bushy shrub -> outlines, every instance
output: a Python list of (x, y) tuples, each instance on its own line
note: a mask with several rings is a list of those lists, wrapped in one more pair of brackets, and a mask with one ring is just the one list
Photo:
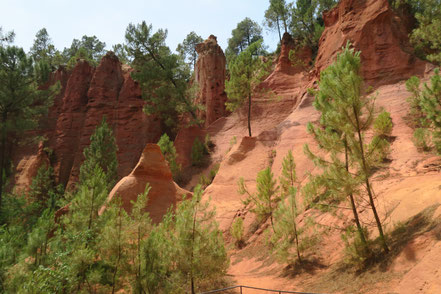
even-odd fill
[(412, 140), (414, 144), (417, 148), (418, 149), (422, 151), (428, 151), (431, 149), (430, 146), (430, 139), (431, 135), (429, 130), (425, 128), (419, 128), (414, 131), (414, 132)]
[(176, 149), (173, 142), (172, 142), (167, 134), (163, 134), (158, 142), (158, 144), (165, 158), (169, 165), (172, 174), (175, 181), (178, 181), (178, 178), (180, 178), (181, 165), (177, 164), (176, 160), (177, 156)]
[(244, 239), (243, 241), (244, 233), (243, 220), (241, 217), (237, 217), (234, 221), (230, 229), (230, 232), (235, 241), (235, 245), (239, 248), (241, 248), (244, 244)]
[(391, 117), (389, 112), (385, 111), (384, 111), (379, 114), (375, 120), (373, 125), (375, 134), (378, 136), (390, 136), (393, 126)]
[(191, 152), (191, 159), (192, 165), (197, 166), (202, 166), (204, 162), (204, 158), (207, 153), (207, 151), (205, 145), (198, 139), (200, 138), (196, 138), (194, 141)]

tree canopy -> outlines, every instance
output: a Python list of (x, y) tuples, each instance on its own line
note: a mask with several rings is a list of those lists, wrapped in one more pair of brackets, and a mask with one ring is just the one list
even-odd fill
[(126, 31), (127, 52), (133, 60), (132, 65), (135, 69), (131, 75), (140, 85), (143, 92), (143, 98), (149, 102), (145, 106), (146, 113), (158, 115), (170, 133), (175, 133), (180, 118), (183, 114), (188, 113), (192, 116), (193, 120), (197, 121), (196, 108), (188, 91), (190, 76), (190, 72), (188, 68), (177, 54), (172, 54), (169, 48), (165, 45), (165, 40), (167, 36), (167, 30), (160, 29), (156, 32), (153, 32), (152, 25), (147, 25), (145, 21), (137, 25), (129, 24)]
[(203, 42), (203, 38), (195, 33), (196, 32), (192, 31), (186, 37), (183, 41), (182, 43), (178, 44), (176, 50), (184, 59), (188, 60), (190, 65), (192, 66), (192, 70), (194, 70), (196, 63), (198, 55), (196, 49), (196, 45), (202, 42)]
[(26, 55), (23, 49), (15, 46), (0, 47), (0, 209), (1, 207), (1, 195), (3, 188), (5, 174), (10, 164), (8, 159), (7, 152), (10, 148), (11, 144), (16, 144), (20, 137), (24, 132), (37, 126), (38, 119), (47, 112), (48, 108), (51, 104), (55, 88), (45, 91), (38, 90), (38, 86), (32, 59)]
[(226, 55), (232, 55), (230, 54), (236, 55), (245, 50), (249, 46), (256, 41), (263, 40), (262, 30), (259, 24), (247, 17), (245, 19), (238, 23), (236, 28), (232, 30), (232, 35), (230, 39), (228, 39), (228, 47), (226, 50)]

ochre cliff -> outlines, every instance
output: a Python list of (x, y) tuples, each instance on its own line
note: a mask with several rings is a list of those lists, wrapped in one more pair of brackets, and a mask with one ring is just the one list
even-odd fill
[(208, 39), (196, 46), (196, 50), (198, 54), (198, 58), (195, 70), (195, 80), (199, 89), (197, 98), (197, 102), (205, 106), (205, 110), (199, 112), (199, 117), (205, 121), (205, 126), (209, 125), (216, 120), (226, 114), (225, 105), (227, 97), (225, 91), (226, 65), (226, 58), (221, 48), (218, 44), (215, 36), (210, 35)]
[(324, 14), (325, 29), (320, 39), (318, 53), (315, 65), (317, 76), (324, 69), (333, 62), (338, 51), (350, 41), (357, 50), (361, 51), (362, 68), (361, 73), (368, 85), (381, 85), (395, 82), (409, 77), (416, 74), (424, 74), (426, 63), (418, 59), (412, 54), (413, 50), (408, 41), (407, 20), (402, 20), (391, 10), (388, 0), (343, 0), (337, 6)]
[[(146, 209), (154, 222), (158, 223), (166, 212), (172, 206), (176, 207), (177, 202), (181, 201), (183, 196), (191, 193), (181, 188), (173, 181), (171, 172), (158, 145), (154, 144), (147, 144), (144, 149), (137, 165), (129, 175), (123, 178), (117, 183), (108, 196), (107, 203), (116, 197), (121, 197), (122, 202), (122, 206), (126, 211), (130, 212), (132, 207), (131, 201), (136, 201), (138, 195), (144, 192), (147, 183), (149, 183), (151, 189), (148, 195), (148, 203)], [(104, 206), (100, 213), (106, 208)]]
[[(112, 52), (108, 52), (102, 59), (96, 69), (83, 60), (79, 60), (73, 70), (68, 72), (62, 68), (52, 75), (48, 85), (54, 84), (59, 81), (61, 86), (60, 93), (54, 98), (54, 105), (50, 108), (48, 116), (43, 120), (41, 129), (34, 132), (46, 137), (45, 147), (54, 150), (51, 159), (57, 182), (64, 185), (71, 185), (77, 180), (79, 173), (79, 168), (83, 160), (83, 150), (90, 142), (90, 136), (104, 117), (114, 133), (118, 147), (118, 174), (120, 178), (130, 173), (137, 162), (146, 143), (157, 142), (162, 132), (159, 120), (153, 116), (146, 116), (142, 109), (144, 104), (139, 86), (130, 76), (130, 69), (123, 69), (118, 59)], [(20, 148), (16, 152), (15, 166), (28, 166), (20, 162), (38, 153), (37, 145), (31, 145)], [(28, 174), (24, 170), (19, 173)]]

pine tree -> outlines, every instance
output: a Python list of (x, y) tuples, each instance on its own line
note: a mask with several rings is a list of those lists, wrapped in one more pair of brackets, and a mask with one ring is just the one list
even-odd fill
[(247, 194), (248, 196), (244, 202), (245, 206), (251, 203), (255, 206), (250, 210), (256, 214), (261, 221), (270, 218), (273, 229), (274, 231), (273, 213), (280, 198), (280, 195), (278, 195), (279, 186), (278, 186), (273, 174), (269, 167), (257, 173), (256, 184), (257, 182), (257, 189), (256, 193), (251, 194), (245, 184), (243, 178), (240, 178), (238, 182), (239, 188), (238, 192), (243, 195), (243, 194)]
[(170, 50), (165, 44), (165, 40), (167, 36), (167, 30), (160, 29), (154, 33), (151, 25), (144, 22), (135, 26), (131, 24), (127, 27), (125, 36), (127, 45), (126, 47), (129, 57), (133, 59), (132, 66), (136, 69), (132, 73), (132, 77), (139, 83), (143, 93), (143, 98), (149, 102), (145, 104), (145, 113), (158, 115), (170, 132), (175, 132), (181, 115), (185, 113), (189, 113), (195, 122), (199, 123), (196, 113), (196, 106), (188, 95), (188, 82), (190, 79), (190, 71), (188, 67), (183, 65), (183, 61), (181, 57), (176, 54), (172, 54)]
[[(421, 128), (415, 131), (415, 135), (419, 137), (427, 136), (427, 132), (423, 130), (431, 131), (433, 142), (438, 153), (441, 154), (441, 77), (439, 73), (439, 69), (436, 69), (433, 76), (432, 75), (430, 85), (424, 83), (422, 90), (420, 86), (420, 81), (417, 77), (413, 77), (406, 82), (407, 89), (413, 94), (410, 100), (411, 102), (411, 113), (419, 113), (419, 124), (416, 125)], [(425, 140), (419, 140), (425, 145)]]
[(232, 37), (228, 41), (228, 48), (226, 49), (227, 61), (232, 56), (238, 55), (240, 53), (256, 42), (259, 41), (263, 42), (262, 30), (259, 24), (250, 19), (251, 18), (246, 17), (245, 19), (238, 23), (236, 28), (232, 30)]
[(39, 91), (34, 72), (33, 64), (31, 58), (27, 57), (23, 49), (14, 46), (0, 47), (0, 212), (2, 205), (2, 193), (10, 162), (9, 161), (8, 151), (11, 145), (16, 144), (26, 130), (32, 129), (36, 127), (39, 119), (42, 115), (46, 114), (49, 106), (51, 105), (53, 96), (56, 91), (56, 86), (47, 91)]
[(272, 236), (271, 240), (274, 245), (276, 253), (286, 260), (289, 256), (289, 250), (291, 247), (294, 240), (295, 242), (298, 261), (301, 262), (300, 246), (299, 237), (303, 231), (298, 227), (296, 219), (299, 213), (298, 205), (296, 200), (297, 188), (296, 175), (294, 158), (291, 149), (282, 161), (282, 173), (279, 180), (280, 184), (281, 197), (282, 201), (280, 203), (278, 208), (275, 212), (275, 218), (276, 222), (273, 236)]
[(209, 202), (201, 202), (202, 191), (199, 185), (194, 190), (193, 198), (184, 201), (179, 204), (176, 209), (175, 220), (175, 243), (177, 248), (175, 259), (177, 270), (176, 274), (185, 282), (190, 284), (191, 294), (197, 293), (196, 292), (198, 282), (213, 281), (223, 276), (227, 268), (228, 264), (226, 252), (224, 245), (221, 231), (219, 230), (217, 222), (214, 221), (215, 211), (209, 209)]
[(281, 26), (283, 26), (283, 32), (287, 32), (289, 26), (291, 5), (287, 4), (285, 0), (270, 0), (270, 5), (265, 12), (265, 24), (268, 28), (273, 30), (277, 30), (279, 36), (279, 40), (281, 43), (282, 37), (281, 30)]
[(172, 142), (167, 134), (163, 134), (158, 142), (159, 148), (160, 146), (161, 151), (165, 158), (168, 163), (170, 169), (174, 179), (176, 180), (181, 170), (181, 165), (176, 162), (177, 155), (175, 146), (174, 145), (173, 140)]
[(389, 251), (383, 231), (382, 224), (377, 212), (372, 184), (370, 177), (383, 159), (378, 156), (378, 150), (384, 150), (385, 139), (376, 137), (367, 144), (364, 134), (367, 128), (371, 126), (374, 119), (374, 108), (373, 99), (362, 95), (362, 80), (358, 73), (360, 66), (360, 52), (354, 52), (349, 43), (337, 57), (337, 61), (322, 72), (319, 87), (314, 105), (321, 113), (320, 125), (316, 126), (309, 124), (308, 128), (321, 148), (329, 152), (329, 159), (312, 153), (306, 144), (305, 152), (314, 162), (316, 166), (322, 168), (323, 173), (313, 178), (304, 191), (314, 198), (317, 194), (321, 194), (320, 203), (334, 201), (340, 201), (349, 198), (358, 234), (365, 252), (368, 252), (366, 237), (360, 222), (357, 209), (355, 195), (362, 197), (364, 188), (379, 232), (381, 244), (385, 252)]
[(301, 252), (303, 248), (301, 244), (305, 242), (301, 242), (300, 237), (304, 232), (304, 228), (299, 227), (296, 219), (299, 214), (298, 205), (296, 201), (297, 189), (291, 186), (288, 189), (286, 197), (280, 202), (279, 206), (275, 211), (274, 216), (275, 222), (274, 233), (271, 237), (271, 242), (273, 245), (273, 250), (279, 258), (279, 259), (289, 263), (294, 263), (294, 260), (291, 256), (291, 248), (295, 247), (297, 259), (301, 264), (302, 261)]
[(83, 153), (85, 158), (85, 160), (80, 168), (79, 182), (83, 183), (87, 182), (89, 178), (92, 178), (95, 171), (95, 167), (97, 166), (105, 173), (106, 177), (105, 181), (109, 190), (113, 187), (117, 179), (117, 164), (118, 166), (116, 151), (117, 153), (117, 148), (114, 136), (104, 117), (101, 123), (97, 128), (90, 138), (90, 145), (84, 149)]
[(51, 207), (49, 208), (55, 209), (57, 194), (55, 183), (54, 179), (55, 179), (54, 175), (53, 168), (44, 164), (38, 169), (37, 174), (32, 181), (30, 188), (29, 195), (32, 202), (36, 203), (39, 207), (44, 208)]
[(251, 44), (229, 63), (230, 79), (226, 81), (225, 90), (227, 92), (228, 100), (225, 107), (230, 111), (233, 111), (243, 105), (246, 100), (248, 101), (248, 132), (250, 137), (252, 136), (251, 127), (251, 97), (257, 89), (257, 87), (266, 75), (269, 64), (263, 62), (261, 58), (258, 55), (263, 51), (262, 41), (258, 41)]
[[(147, 183), (144, 193), (138, 195), (137, 200), (132, 202), (132, 209), (129, 218), (129, 231), (131, 236), (134, 237), (128, 245), (129, 250), (128, 254), (129, 261), (127, 264), (129, 275), (128, 279), (131, 281), (132, 289), (134, 293), (145, 293), (147, 288), (148, 289), (147, 293), (153, 293), (152, 288), (147, 286), (152, 284), (149, 282), (143, 284), (143, 280), (150, 280), (145, 278), (147, 274), (145, 269), (146, 265), (143, 261), (147, 258), (143, 253), (143, 249), (147, 251), (153, 249), (153, 246), (147, 245), (149, 238), (152, 238), (151, 232), (153, 228), (149, 214), (145, 210), (148, 200), (148, 194), (151, 188)], [(148, 274), (152, 274), (149, 270)], [(154, 260), (152, 258), (148, 260)]]
[(128, 227), (130, 223), (129, 217), (123, 207), (120, 198), (117, 198), (107, 205), (105, 212), (99, 217), (105, 218), (103, 228), (98, 236), (99, 240), (99, 253), (100, 257), (106, 266), (110, 267), (109, 276), (111, 291), (109, 288), (107, 292), (112, 292), (112, 294), (122, 289), (127, 290), (125, 286), (125, 279), (127, 276), (127, 270), (126, 268), (130, 261), (129, 258), (129, 252), (131, 240), (131, 236)]
[(189, 62), (192, 67), (192, 70), (196, 69), (195, 68), (196, 63), (198, 55), (197, 51), (196, 50), (196, 45), (203, 42), (203, 41), (202, 37), (198, 35), (193, 31), (186, 36), (182, 43), (178, 44), (176, 50), (184, 59), (188, 59)]

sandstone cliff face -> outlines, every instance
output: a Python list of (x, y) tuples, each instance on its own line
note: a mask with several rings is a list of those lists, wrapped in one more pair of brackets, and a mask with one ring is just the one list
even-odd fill
[(195, 70), (195, 79), (199, 87), (199, 92), (196, 101), (206, 107), (205, 111), (199, 112), (200, 118), (205, 120), (205, 126), (209, 125), (216, 120), (226, 114), (225, 105), (227, 97), (225, 92), (226, 62), (225, 56), (221, 48), (218, 44), (215, 36), (210, 35), (208, 39), (196, 46), (196, 49), (199, 54)]
[(283, 73), (291, 75), (304, 71), (309, 67), (312, 60), (312, 51), (308, 48), (303, 48), (296, 52), (296, 58), (300, 61), (296, 64), (292, 62), (289, 57), (290, 51), (295, 49), (296, 45), (294, 40), (289, 33), (285, 32), (282, 39), (281, 44), (281, 51), (274, 72), (279, 73)]
[(391, 9), (387, 0), (342, 0), (335, 8), (324, 14), (325, 29), (321, 37), (316, 62), (316, 76), (334, 61), (338, 51), (349, 41), (354, 45), (355, 49), (361, 51), (362, 68), (361, 73), (367, 83), (376, 86), (391, 83), (408, 78), (413, 75), (424, 73), (425, 63), (412, 55), (412, 49), (409, 45), (407, 26)]
[[(113, 130), (118, 148), (118, 176), (122, 177), (130, 173), (137, 162), (146, 143), (157, 141), (162, 133), (159, 120), (153, 116), (146, 116), (142, 110), (144, 103), (139, 86), (130, 76), (130, 69), (123, 70), (121, 64), (118, 59), (112, 52), (108, 52), (102, 59), (99, 65), (96, 69), (83, 60), (79, 61), (70, 74), (62, 68), (53, 74), (47, 86), (60, 82), (61, 90), (54, 100), (54, 105), (50, 108), (48, 117), (43, 120), (41, 129), (35, 133), (48, 137), (45, 146), (53, 149), (53, 165), (58, 184), (71, 185), (78, 179), (79, 168), (84, 159), (82, 154), (84, 147), (89, 145), (91, 135), (104, 116), (108, 124)], [(16, 166), (27, 166), (26, 162), (20, 162), (33, 156), (37, 153), (37, 146), (27, 146), (16, 152)], [(26, 167), (18, 173), (27, 174)]]
[[(172, 174), (158, 145), (156, 144), (147, 144), (144, 149), (137, 165), (129, 175), (123, 178), (117, 183), (108, 196), (107, 204), (115, 197), (121, 197), (122, 202), (122, 206), (126, 211), (130, 212), (132, 207), (131, 201), (136, 201), (138, 195), (144, 192), (147, 182), (151, 187), (148, 197), (148, 204), (146, 209), (149, 213), (154, 223), (160, 222), (163, 216), (172, 205), (175, 206), (184, 196), (191, 193), (179, 187), (172, 179)], [(104, 211), (105, 207), (100, 209), (100, 214)]]
[(198, 126), (191, 126), (189, 127), (180, 129), (174, 141), (174, 144), (176, 149), (177, 157), (176, 161), (183, 168), (187, 167), (191, 165), (191, 153), (194, 142), (197, 137), (203, 143), (205, 138), (205, 131)]
[[(290, 51), (296, 47), (295, 42), (289, 33), (284, 33), (281, 45), (281, 52), (276, 64), (274, 70), (265, 80), (260, 86), (265, 89), (270, 90), (270, 94), (274, 99), (272, 100), (285, 100), (285, 103), (291, 101), (290, 106), (287, 110), (291, 111), (293, 107), (299, 104), (306, 90), (313, 78), (309, 73), (310, 64), (312, 61), (312, 53), (310, 49), (306, 48), (301, 49), (295, 52), (298, 62), (292, 62), (289, 58)], [(268, 96), (267, 94), (263, 96)]]
[(48, 156), (48, 155), (44, 149), (44, 145), (42, 141), (38, 145), (38, 150), (36, 154), (25, 156), (21, 159), (16, 169), (16, 173), (14, 181), (16, 185), (18, 191), (28, 190), (30, 186), (40, 167), (44, 165), (49, 166), (50, 162)]

